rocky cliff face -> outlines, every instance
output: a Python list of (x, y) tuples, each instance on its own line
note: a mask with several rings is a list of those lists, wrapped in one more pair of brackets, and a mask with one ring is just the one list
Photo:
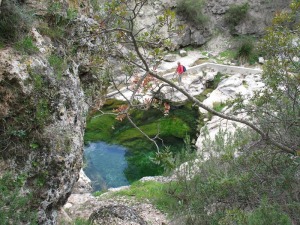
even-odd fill
[[(23, 186), (23, 193), (32, 193), (34, 197), (31, 203), (33, 209), (38, 209), (38, 220), (40, 224), (55, 224), (57, 211), (67, 200), (78, 177), (82, 164), (83, 137), (87, 110), (87, 100), (82, 87), (92, 87), (94, 91), (102, 88), (97, 77), (98, 72), (93, 69), (94, 65), (100, 63), (95, 55), (99, 41), (96, 37), (92, 35), (97, 24), (92, 18), (93, 14), (92, 4), (88, 1), (70, 0), (59, 1), (63, 7), (77, 9), (78, 13), (75, 18), (63, 28), (66, 32), (63, 37), (53, 38), (53, 33), (42, 31), (44, 29), (32, 29), (31, 34), (38, 49), (34, 54), (26, 54), (19, 52), (8, 46), (0, 49), (0, 152), (0, 176), (10, 172), (12, 176), (16, 177), (21, 174), (26, 177)], [(185, 32), (174, 39), (175, 48), (188, 45), (202, 45), (210, 39), (216, 29), (227, 29), (224, 23), (224, 15), (230, 4), (243, 2), (234, 0), (214, 0), (207, 2), (203, 12), (210, 17), (210, 23), (203, 26), (187, 23), (183, 15), (178, 18), (178, 24), (186, 24)], [(287, 6), (289, 1), (281, 0), (274, 1), (260, 0), (248, 1), (250, 5), (250, 10), (245, 20), (235, 27), (237, 34), (261, 34), (274, 12)], [(157, 1), (148, 5), (146, 10), (140, 15), (140, 19), (152, 21), (153, 15), (158, 15), (163, 7), (177, 8), (174, 1), (164, 0), (161, 4)], [(28, 5), (38, 10), (37, 14), (45, 18), (48, 1), (25, 1)], [(47, 23), (54, 23), (48, 17)], [(65, 16), (59, 13), (55, 16)]]
[[(0, 50), (0, 134), (1, 138), (0, 143), (1, 154), (0, 161), (0, 176), (8, 173), (16, 180), (20, 176), (24, 177), (22, 188), (23, 195), (32, 194), (32, 198), (29, 203), (32, 209), (37, 211), (39, 224), (55, 224), (58, 209), (65, 203), (69, 196), (75, 183), (78, 179), (82, 165), (83, 138), (87, 108), (78, 70), (79, 66), (75, 58), (70, 58), (67, 54), (68, 43), (55, 41), (47, 36), (43, 36), (33, 27), (30, 34), (37, 47), (33, 53), (24, 53), (7, 46)], [(43, 8), (44, 4), (40, 3), (34, 6)]]
[(75, 64), (71, 64), (69, 69), (59, 79), (47, 61), (46, 56), (40, 55), (20, 57), (10, 48), (0, 51), (0, 83), (1, 89), (0, 114), (1, 120), (0, 124), (1, 130), (1, 174), (8, 172), (13, 172), (15, 176), (22, 174), (27, 178), (24, 184), (24, 191), (32, 192), (34, 196), (34, 201), (39, 207), (39, 223), (50, 224), (56, 217), (55, 210), (61, 206), (67, 199), (78, 177), (78, 173), (82, 166), (82, 151), (85, 116), (87, 111)]
[[(186, 12), (180, 14), (177, 18), (177, 25), (184, 25), (184, 31), (179, 35), (174, 36), (173, 38), (174, 47), (177, 48), (192, 45), (198, 46), (206, 43), (211, 39), (219, 34), (227, 34), (231, 33), (235, 35), (248, 35), (261, 36), (264, 32), (265, 28), (270, 25), (272, 19), (276, 12), (288, 9), (288, 7), (291, 1), (281, 0), (276, 0), (272, 1), (266, 0), (252, 0), (248, 1), (240, 0), (212, 0), (208, 1), (204, 1), (203, 8), (201, 11), (206, 22), (191, 22), (187, 21), (188, 16)], [(246, 3), (250, 4), (249, 5), (246, 15), (241, 19), (238, 22), (233, 28), (225, 19), (230, 7), (234, 5), (240, 6)], [(158, 11), (160, 7), (167, 8), (174, 10), (179, 10), (176, 1), (164, 0), (161, 5), (159, 4), (154, 4), (154, 12)], [(148, 11), (141, 15), (144, 20), (148, 20), (147, 15), (153, 16), (153, 11)]]

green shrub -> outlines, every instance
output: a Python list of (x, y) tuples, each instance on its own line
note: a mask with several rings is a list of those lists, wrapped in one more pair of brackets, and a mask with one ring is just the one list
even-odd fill
[(169, 194), (167, 193), (171, 185), (174, 189), (176, 185), (175, 183), (163, 183), (152, 181), (140, 182), (142, 181), (137, 181), (132, 184), (129, 189), (126, 189), (115, 193), (115, 195), (128, 196), (135, 196), (135, 198), (139, 200), (143, 200), (148, 199), (151, 203), (155, 204), (157, 208), (163, 211), (169, 211), (169, 209), (173, 208), (173, 206), (177, 204), (176, 199), (170, 198)]
[(249, 36), (238, 36), (233, 39), (234, 43), (234, 45), (232, 49), (228, 49), (224, 51), (219, 54), (220, 57), (225, 58), (231, 60), (235, 59), (239, 61), (240, 63), (244, 63), (248, 62), (249, 64), (253, 64), (257, 62), (258, 60), (258, 56), (262, 54), (257, 50), (256, 44), (255, 44), (257, 40), (253, 37)]
[(73, 224), (76, 225), (91, 225), (91, 223), (88, 219), (80, 218), (76, 218)]
[(95, 11), (99, 11), (101, 8), (102, 3), (98, 0), (91, 0), (91, 4), (94, 10)]
[(258, 52), (255, 47), (255, 41), (253, 38), (245, 36), (243, 36), (238, 38), (237, 39), (237, 51), (236, 56), (235, 58), (239, 60), (243, 63), (244, 62), (248, 62), (251, 64), (253, 64), (258, 61)]
[(71, 23), (77, 16), (77, 10), (70, 8), (65, 8), (63, 4), (59, 2), (55, 2), (51, 1), (52, 2), (49, 2), (47, 14), (45, 16), (47, 20), (49, 25), (53, 27), (57, 26), (61, 27), (65, 27)]
[(265, 200), (267, 199), (263, 199), (263, 200), (259, 207), (257, 208), (252, 212), (250, 214), (247, 218), (248, 222), (247, 224), (252, 225), (262, 224), (267, 225), (291, 225), (293, 224), (291, 220), (288, 215), (281, 210), (279, 205), (274, 205), (270, 204)]
[(55, 54), (53, 54), (48, 57), (48, 61), (51, 67), (52, 66), (54, 70), (54, 73), (55, 71), (57, 77), (60, 79), (61, 78), (66, 67), (66, 64), (64, 58), (59, 56)]
[(197, 24), (202, 24), (206, 22), (207, 22), (208, 18), (203, 14), (203, 9), (205, 5), (205, 0), (178, 0), (177, 3), (177, 8), (176, 6), (177, 13), (181, 14), (186, 16), (188, 20)]
[(218, 112), (221, 112), (226, 105), (226, 103), (220, 102), (214, 102), (213, 105), (213, 109)]
[(31, 194), (21, 194), (21, 189), (24, 184), (26, 180), (26, 176), (22, 175), (15, 177), (11, 174), (6, 174), (0, 178), (0, 224), (37, 224), (37, 212), (31, 210), (30, 205), (32, 198)]
[[(177, 210), (172, 212), (177, 216), (182, 215), (186, 220), (186, 224), (220, 224), (224, 225), (239, 224), (271, 224), (290, 225), (292, 220), (298, 223), (300, 219), (298, 212), (300, 208), (296, 193), (300, 191), (300, 185), (297, 175), (299, 160), (292, 158), (288, 155), (284, 154), (274, 154), (273, 149), (264, 148), (264, 149), (255, 148), (250, 150), (247, 143), (256, 139), (252, 132), (243, 130), (234, 135), (226, 134), (226, 131), (221, 132), (212, 140), (206, 139), (203, 144), (202, 150), (204, 154), (215, 153), (210, 155), (210, 159), (204, 162), (194, 163), (188, 168), (186, 173), (182, 173), (178, 175), (179, 182), (177, 184), (175, 189), (171, 187), (168, 193), (173, 193), (171, 197), (182, 203), (177, 205)], [(187, 179), (188, 171), (193, 171), (196, 167), (199, 172), (191, 179)], [(247, 150), (241, 152), (240, 156), (236, 158), (234, 155), (236, 149), (242, 150), (244, 145)], [(265, 203), (267, 198), (268, 205)]]
[(49, 118), (50, 117), (50, 113), (49, 100), (45, 98), (40, 98), (36, 106), (36, 113), (35, 117), (39, 125), (41, 126), (45, 125), (45, 124)]
[(65, 38), (66, 33), (67, 35), (69, 25), (75, 20), (78, 14), (77, 10), (70, 8), (67, 7), (61, 3), (56, 1), (48, 1), (48, 5), (46, 14), (44, 16), (44, 23), (39, 23), (39, 27), (37, 28), (41, 34), (46, 35), (52, 39), (55, 40), (64, 40)]
[(220, 56), (220, 57), (228, 59), (231, 59), (235, 58), (236, 55), (236, 51), (228, 49), (224, 51), (219, 54)]
[(247, 3), (245, 3), (241, 5), (234, 5), (236, 4), (231, 5), (229, 9), (226, 11), (225, 18), (225, 22), (229, 25), (231, 32), (234, 32), (234, 27), (238, 25), (242, 19), (244, 19), (247, 13), (249, 8), (249, 4)]
[(22, 39), (23, 40), (18, 41), (15, 45), (15, 49), (23, 53), (32, 54), (37, 53), (38, 51), (38, 49), (34, 43), (32, 39), (32, 37), (28, 36), (27, 36)]
[(7, 43), (12, 43), (18, 40), (23, 36), (28, 33), (32, 25), (33, 21), (33, 17), (26, 8), (15, 0), (3, 0), (1, 5), (0, 22), (0, 42)]
[(232, 48), (224, 51), (219, 54), (220, 57), (225, 58), (229, 60), (233, 60), (233, 59), (237, 60), (241, 63), (249, 62), (247, 63), (252, 64), (253, 64), (257, 62), (258, 60), (258, 56), (263, 54), (258, 50), (258, 49), (256, 45), (257, 39), (251, 36), (241, 35), (243, 36), (238, 36), (234, 37), (233, 42), (234, 44)]
[(53, 27), (50, 26), (49, 28), (48, 24), (45, 24), (41, 23), (38, 28), (37, 28), (39, 32), (43, 35), (45, 35), (55, 40), (59, 40), (63, 39), (63, 38), (65, 34), (65, 29), (61, 27), (57, 26)]

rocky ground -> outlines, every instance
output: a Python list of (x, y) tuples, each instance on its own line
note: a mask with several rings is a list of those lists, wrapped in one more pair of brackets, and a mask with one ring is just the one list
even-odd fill
[(78, 182), (74, 189), (72, 194), (69, 198), (68, 201), (59, 213), (59, 224), (72, 224), (77, 218), (90, 219), (94, 224), (109, 225), (139, 225), (146, 224), (157, 225), (170, 224), (170, 222), (167, 218), (167, 215), (157, 209), (149, 202), (140, 202), (133, 196), (128, 197), (114, 195), (115, 192), (123, 189), (130, 188), (127, 186), (110, 189), (105, 193), (97, 197), (93, 196), (90, 192), (91, 191), (90, 180), (81, 172)]
[[(98, 197), (95, 197), (90, 194), (72, 194), (70, 197), (68, 203), (64, 207), (60, 213), (62, 218), (61, 217), (61, 222), (65, 221), (67, 223), (73, 221), (77, 218), (84, 218), (93, 220), (94, 224), (109, 225), (122, 225), (145, 224), (159, 225), (166, 224), (171, 224), (168, 220), (166, 215), (155, 208), (151, 203), (147, 202), (141, 202), (137, 201), (134, 197), (120, 197), (112, 196), (110, 192), (109, 192)], [(101, 211), (107, 214), (106, 215), (100, 214)]]

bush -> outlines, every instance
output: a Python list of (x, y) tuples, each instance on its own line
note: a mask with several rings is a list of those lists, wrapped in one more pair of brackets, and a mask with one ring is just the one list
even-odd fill
[(61, 79), (60, 78), (62, 77), (63, 73), (66, 68), (66, 66), (67, 66), (65, 61), (64, 58), (61, 57), (55, 54), (53, 54), (49, 56), (48, 61), (51, 67), (53, 67), (54, 71), (56, 74), (57, 78)]
[(137, 181), (132, 184), (129, 189), (122, 190), (118, 192), (117, 192), (113, 195), (130, 196), (134, 196), (138, 200), (144, 200), (145, 202), (145, 199), (150, 200), (151, 203), (156, 205), (157, 208), (163, 211), (167, 211), (175, 205), (176, 205), (176, 199), (170, 198), (170, 196), (166, 193), (170, 186), (176, 188), (176, 184), (172, 183), (162, 183), (154, 181), (144, 181), (146, 182)]
[(0, 180), (0, 224), (37, 224), (37, 213), (31, 210), (29, 206), (32, 200), (32, 196), (29, 194), (20, 194), (21, 189), (25, 182), (27, 176), (21, 175), (15, 177), (10, 174), (5, 174)]
[(33, 17), (25, 7), (18, 3), (18, 1), (14, 0), (4, 0), (2, 3), (1, 7), (0, 18), (0, 42), (7, 43), (12, 43), (18, 40), (23, 36), (28, 33), (31, 27), (33, 21)]
[(203, 0), (178, 0), (177, 3), (177, 9), (176, 7), (177, 13), (178, 13), (186, 16), (188, 20), (197, 24), (201, 24), (205, 23), (208, 19), (203, 13), (203, 8), (205, 4), (205, 1)]
[(291, 220), (286, 213), (282, 212), (282, 211), (278, 205), (274, 205), (270, 204), (265, 200), (263, 200), (260, 206), (252, 212), (250, 214), (247, 219), (249, 225), (255, 225), (259, 224), (270, 225), (278, 224), (279, 225), (291, 225), (293, 224)]
[(41, 34), (46, 35), (52, 39), (55, 40), (65, 40), (65, 37), (68, 31), (69, 26), (71, 25), (76, 18), (78, 14), (77, 10), (72, 8), (67, 8), (66, 6), (59, 2), (55, 1), (48, 1), (47, 11), (45, 15), (44, 16), (44, 23), (39, 23), (39, 25), (38, 29)]
[(258, 61), (258, 53), (255, 47), (254, 40), (254, 39), (250, 37), (242, 36), (237, 39), (237, 50), (235, 58), (239, 60), (243, 63), (246, 62), (250, 62), (248, 63), (253, 64)]
[[(268, 224), (289, 225), (293, 221), (298, 224), (300, 220), (299, 214), (300, 204), (296, 193), (299, 193), (300, 184), (297, 175), (299, 163), (299, 159), (293, 158), (286, 154), (281, 153), (277, 155), (273, 153), (273, 149), (266, 148), (266, 146), (258, 148), (250, 148), (248, 143), (255, 140), (253, 133), (244, 130), (235, 135), (225, 134), (225, 132), (221, 132), (212, 140), (208, 139), (204, 142), (202, 150), (204, 154), (211, 153), (210, 159), (196, 165), (193, 163), (187, 170), (189, 174), (182, 173), (178, 175), (179, 180), (175, 189), (171, 187), (166, 194), (173, 193), (171, 197), (175, 199), (181, 204), (177, 204), (177, 210), (173, 211), (177, 218), (180, 214), (186, 222), (185, 224), (220, 224), (224, 225), (235, 224)], [(234, 157), (235, 150), (246, 148), (241, 152), (239, 157)], [(191, 179), (188, 178), (192, 170), (194, 177)], [(198, 168), (196, 172), (194, 168)]]
[(30, 36), (26, 36), (26, 37), (19, 41), (15, 44), (15, 49), (23, 53), (32, 54), (36, 53), (38, 52), (38, 48), (36, 46), (33, 42), (32, 38)]
[(238, 25), (242, 19), (244, 19), (246, 15), (249, 8), (249, 4), (247, 3), (245, 3), (241, 5), (234, 5), (236, 4), (231, 5), (229, 9), (227, 11), (225, 15), (225, 22), (229, 25), (231, 32), (234, 32), (234, 27)]

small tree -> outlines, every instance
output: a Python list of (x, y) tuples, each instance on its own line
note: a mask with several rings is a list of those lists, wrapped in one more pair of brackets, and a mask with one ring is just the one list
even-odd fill
[[(299, 115), (298, 101), (299, 87), (296, 82), (299, 78), (294, 67), (296, 65), (294, 61), (290, 61), (289, 66), (284, 62), (291, 59), (287, 56), (295, 56), (293, 55), (284, 55), (284, 60), (279, 69), (286, 75), (284, 79), (277, 78), (278, 72), (274, 71), (271, 79), (265, 76), (267, 88), (258, 95), (266, 94), (262, 97), (253, 99), (257, 103), (255, 107), (250, 105), (251, 119), (241, 119), (231, 115), (227, 115), (216, 111), (208, 107), (192, 96), (184, 89), (178, 86), (171, 81), (157, 74), (152, 68), (155, 64), (162, 56), (163, 50), (169, 46), (170, 42), (168, 38), (164, 38), (160, 34), (162, 26), (166, 25), (169, 32), (176, 31), (173, 25), (174, 13), (168, 9), (157, 18), (157, 22), (147, 29), (137, 27), (137, 18), (142, 8), (147, 2), (146, 0), (141, 0), (133, 2), (119, 1), (115, 0), (105, 4), (102, 12), (104, 16), (99, 22), (99, 26), (97, 33), (103, 44), (100, 50), (107, 65), (118, 65), (121, 72), (127, 71), (131, 71), (128, 77), (134, 78), (131, 84), (132, 95), (129, 97), (125, 96), (120, 92), (127, 101), (129, 105), (116, 110), (117, 118), (121, 120), (127, 118), (139, 130), (130, 116), (130, 111), (134, 109), (147, 109), (152, 104), (152, 100), (148, 100), (143, 102), (138, 101), (139, 95), (149, 91), (154, 93), (165, 86), (168, 86), (180, 92), (197, 105), (211, 113), (222, 118), (242, 123), (253, 129), (261, 136), (261, 140), (283, 151), (294, 154), (299, 147), (299, 143), (296, 138), (299, 121), (297, 123), (297, 115)], [(284, 125), (285, 129), (275, 129), (276, 127), (264, 122), (265, 118), (267, 122), (270, 115), (275, 118), (279, 116), (280, 111), (276, 110), (274, 104), (268, 109), (268, 102), (277, 101), (274, 97), (284, 93), (288, 96), (293, 95), (289, 104), (294, 110), (287, 115), (292, 115), (294, 119)], [(127, 82), (112, 75), (111, 80), (117, 89), (122, 85)], [(292, 126), (297, 128), (292, 131), (293, 143), (284, 138), (281, 132), (290, 131)], [(275, 81), (279, 84), (291, 85), (278, 88), (277, 94), (273, 95), (272, 89), (272, 85)], [(151, 141), (157, 146), (157, 150), (160, 150), (155, 140), (159, 140), (159, 136), (152, 137), (148, 137), (144, 132), (140, 130)], [(264, 107), (259, 107), (262, 99), (266, 99)], [(287, 99), (282, 97), (280, 101), (281, 106)], [(290, 49), (293, 40), (290, 36), (290, 45), (285, 49)], [(129, 66), (133, 69), (130, 70), (121, 69)], [(294, 8), (299, 8), (298, 3), (294, 3)], [(275, 62), (279, 60), (281, 58), (275, 58)], [(292, 11), (295, 15), (296, 10)], [(285, 30), (282, 34), (289, 31)]]
[(205, 5), (205, 0), (177, 0), (177, 4), (176, 11), (180, 14), (184, 15), (187, 19), (189, 21), (190, 21), (197, 24), (195, 25), (200, 25), (206, 22), (209, 19), (204, 15), (203, 11), (205, 11), (203, 9)]
[(234, 31), (235, 26), (237, 26), (245, 17), (247, 13), (249, 8), (249, 4), (247, 3), (245, 3), (241, 5), (234, 5), (236, 4), (231, 5), (229, 9), (226, 12), (225, 17), (225, 21), (229, 26), (231, 33), (235, 32)]

